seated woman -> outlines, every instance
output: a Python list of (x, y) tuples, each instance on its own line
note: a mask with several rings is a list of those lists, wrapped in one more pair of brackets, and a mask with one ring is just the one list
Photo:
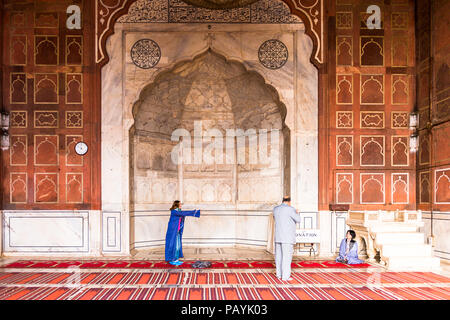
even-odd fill
[(343, 239), (340, 245), (340, 247), (339, 256), (337, 257), (336, 262), (344, 263), (349, 264), (359, 264), (364, 262), (358, 258), (358, 249), (357, 242), (353, 239), (355, 239), (356, 235), (355, 231), (351, 230), (348, 230), (346, 234), (346, 238)]
[(185, 211), (181, 211), (182, 203), (176, 199), (170, 209), (171, 213), (170, 219), (168, 225), (166, 236), (165, 255), (165, 260), (171, 264), (177, 266), (178, 266), (184, 263), (178, 260), (183, 257), (182, 246), (182, 236), (184, 228), (184, 221), (186, 216), (200, 217), (200, 210)]

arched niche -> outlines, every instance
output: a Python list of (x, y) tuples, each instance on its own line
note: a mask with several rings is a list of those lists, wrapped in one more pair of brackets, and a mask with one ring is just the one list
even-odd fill
[[(290, 130), (284, 123), (286, 116), (286, 107), (280, 100), (276, 89), (266, 83), (263, 77), (255, 71), (248, 71), (242, 63), (231, 61), (209, 49), (191, 60), (178, 63), (172, 68), (158, 74), (153, 82), (145, 86), (132, 110), (134, 124), (130, 130), (130, 153), (131, 207), (136, 210), (164, 209), (177, 198), (191, 205), (210, 205), (213, 210), (219, 205), (229, 208), (237, 208), (242, 204), (256, 208), (262, 205), (275, 205), (290, 188), (290, 170), (284, 146), (289, 146)], [(179, 142), (174, 135), (179, 129), (185, 132), (182, 158), (175, 162), (178, 153), (176, 148)]]
[[(188, 68), (209, 55), (218, 63), (245, 75), (278, 109), (282, 121), (282, 128), (288, 127), (289, 134), (282, 139), (283, 173), (272, 175), (278, 182), (265, 185), (276, 185), (279, 190), (269, 195), (274, 197), (290, 193), (296, 206), (303, 211), (317, 211), (317, 163), (318, 75), (317, 68), (309, 61), (314, 44), (306, 34), (304, 24), (264, 25), (247, 25), (223, 24), (220, 29), (210, 33), (206, 24), (187, 24), (184, 29), (175, 24), (115, 23), (115, 34), (108, 39), (107, 50), (110, 61), (101, 70), (102, 82), (102, 172), (102, 210), (105, 214), (104, 230), (108, 230), (106, 223), (116, 222), (120, 238), (113, 242), (123, 255), (133, 249), (158, 247), (164, 245), (164, 234), (167, 223), (168, 201), (180, 194), (178, 167), (172, 167), (163, 156), (150, 160), (154, 148), (139, 150), (134, 144), (139, 121), (136, 117), (144, 100), (150, 97), (148, 93), (157, 84), (177, 70)], [(269, 232), (269, 216), (275, 201), (260, 201), (251, 197), (256, 193), (254, 187), (264, 183), (245, 183), (244, 179), (228, 175), (228, 182), (223, 180), (216, 184), (210, 180), (201, 185), (185, 184), (181, 193), (189, 196), (197, 194), (197, 201), (185, 201), (187, 205), (201, 207), (204, 211), (203, 219), (189, 220), (190, 227), (186, 228), (186, 245), (204, 246), (219, 245), (244, 245), (265, 247), (271, 236)], [(265, 68), (258, 59), (258, 47), (268, 39), (277, 39), (283, 42), (289, 50), (289, 57), (284, 66), (276, 70)], [(152, 39), (161, 46), (162, 58), (154, 68), (142, 69), (133, 63), (130, 53), (133, 45), (142, 39)], [(141, 129), (140, 139), (162, 139), (162, 132)], [(137, 151), (143, 155), (139, 161), (142, 171), (135, 175), (134, 170)], [(151, 181), (153, 176), (161, 176), (162, 171), (166, 177), (164, 181)], [(134, 189), (135, 177), (140, 178), (141, 190)], [(236, 190), (244, 190), (242, 198), (250, 201), (240, 201)], [(190, 89), (186, 89), (182, 96), (186, 101)], [(154, 200), (149, 192), (158, 195)], [(171, 136), (166, 132), (166, 142)], [(231, 107), (230, 117), (235, 116)], [(236, 167), (234, 175), (239, 173)], [(150, 170), (154, 165), (157, 170)]]

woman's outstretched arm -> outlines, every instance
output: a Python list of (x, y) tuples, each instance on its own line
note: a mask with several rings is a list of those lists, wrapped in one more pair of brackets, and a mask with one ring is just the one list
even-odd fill
[(177, 216), (189, 216), (200, 217), (200, 210), (198, 209), (194, 210), (172, 210), (171, 213)]

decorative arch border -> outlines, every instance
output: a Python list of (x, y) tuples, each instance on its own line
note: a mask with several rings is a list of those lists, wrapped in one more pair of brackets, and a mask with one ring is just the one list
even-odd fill
[[(305, 33), (313, 40), (313, 52), (310, 60), (318, 68), (324, 64), (324, 13), (323, 2), (326, 0), (282, 0), (289, 8), (291, 13), (299, 17), (305, 25)], [(114, 25), (119, 18), (128, 13), (130, 6), (138, 0), (97, 0), (95, 6), (95, 52), (96, 62), (101, 67), (108, 63), (109, 59), (106, 49), (106, 41), (114, 32)]]

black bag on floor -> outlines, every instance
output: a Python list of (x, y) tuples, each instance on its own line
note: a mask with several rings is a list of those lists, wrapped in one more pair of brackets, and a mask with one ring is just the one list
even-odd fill
[(197, 261), (192, 264), (193, 269), (194, 268), (210, 268), (211, 266), (211, 262), (207, 261)]

